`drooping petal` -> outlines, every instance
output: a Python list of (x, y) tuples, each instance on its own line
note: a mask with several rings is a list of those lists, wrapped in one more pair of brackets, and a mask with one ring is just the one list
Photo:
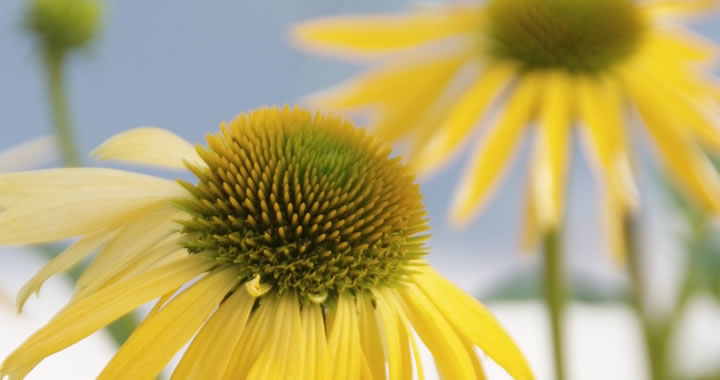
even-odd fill
[(460, 223), (466, 223), (486, 202), (494, 185), (499, 182), (503, 169), (507, 167), (517, 144), (528, 121), (532, 118), (537, 99), (540, 82), (538, 77), (528, 73), (520, 82), (511, 97), (499, 121), (478, 144), (464, 174), (454, 198), (452, 210), (453, 220)]
[(51, 162), (57, 158), (57, 141), (55, 136), (46, 136), (38, 137), (7, 150), (0, 153), (0, 173), (17, 171), (34, 168), (38, 168)]
[(630, 158), (628, 154), (626, 134), (624, 130), (622, 110), (622, 95), (614, 82), (608, 78), (587, 78), (583, 77), (578, 80), (577, 84), (580, 115), (587, 138), (586, 139), (590, 157), (595, 159), (596, 172), (599, 176), (599, 182), (608, 184), (616, 197), (627, 210), (637, 208), (638, 198), (635, 182), (632, 174)]
[[(385, 380), (386, 376), (385, 351), (383, 347), (383, 340), (380, 335), (377, 320), (375, 314), (375, 310), (369, 297), (358, 297), (357, 303), (360, 321), (360, 337), (363, 351), (373, 380)], [(390, 355), (390, 349), (387, 355)]]
[(202, 162), (193, 145), (168, 130), (152, 127), (142, 127), (129, 130), (118, 134), (105, 141), (90, 154), (101, 160), (114, 160), (179, 169), (186, 169), (185, 161), (195, 165)]
[(269, 335), (264, 337), (267, 341), (260, 355), (254, 364), (247, 378), (249, 380), (280, 379), (292, 379), (294, 373), (299, 374), (304, 373), (304, 367), (305, 363), (303, 359), (305, 342), (301, 341), (302, 336), (300, 332), (301, 326), (299, 301), (294, 293), (280, 296), (270, 296), (265, 300), (274, 311), (272, 327)]
[(4, 374), (14, 378), (23, 378), (44, 358), (69, 346), (88, 336), (141, 305), (170, 291), (177, 288), (210, 269), (215, 263), (200, 256), (191, 256), (181, 261), (146, 273), (126, 281), (109, 286), (89, 296), (70, 303), (47, 324), (36, 332), (17, 349), (7, 357), (0, 368), (0, 375)]
[(531, 177), (532, 181), (531, 189), (533, 198), (533, 204), (536, 208), (535, 214), (542, 230), (553, 229), (562, 222), (565, 200), (565, 189), (569, 159), (570, 147), (570, 129), (575, 109), (574, 104), (574, 78), (563, 72), (553, 72), (546, 73), (544, 80), (544, 94), (539, 115), (539, 121), (535, 157), (532, 163), (533, 169)]
[(172, 375), (171, 380), (191, 380), (196, 379), (217, 380), (221, 379), (231, 359), (232, 350), (227, 347), (234, 347), (239, 341), (250, 313), (255, 302), (255, 298), (242, 290), (236, 291), (222, 303), (218, 309), (201, 329), (188, 348)]
[(474, 367), (462, 342), (451, 325), (441, 312), (430, 300), (427, 296), (414, 285), (409, 285), (406, 287), (398, 290), (398, 297), (407, 316), (414, 329), (434, 356), (441, 378), (450, 379), (474, 379)]
[(376, 294), (377, 314), (382, 324), (385, 339), (384, 340), (386, 346), (389, 377), (390, 380), (401, 380), (412, 379), (413, 370), (412, 363), (410, 359), (409, 344), (406, 333), (399, 314), (398, 306), (385, 290), (380, 290), (374, 293)]
[(237, 270), (231, 266), (211, 272), (199, 280), (168, 303), (166, 307), (156, 313), (152, 318), (144, 321), (120, 348), (98, 377), (99, 380), (128, 379), (154, 379), (173, 357), (198, 330), (227, 294), (237, 283)]
[(429, 142), (415, 154), (409, 163), (417, 172), (426, 175), (441, 166), (457, 150), (461, 142), (465, 140), (482, 115), (488, 111), (488, 107), (492, 102), (502, 91), (516, 73), (516, 67), (509, 63), (498, 63), (490, 66), (480, 76), (473, 86), (457, 100), (448, 113), (445, 119), (428, 140)]
[(362, 378), (365, 362), (362, 351), (358, 329), (358, 315), (355, 304), (354, 299), (348, 296), (340, 296), (337, 303), (336, 310), (329, 326), (330, 328), (328, 336), (328, 347), (329, 355), (332, 359), (330, 366), (330, 379), (336, 379), (359, 380)]
[(66, 271), (74, 267), (91, 254), (104, 243), (113, 236), (113, 231), (101, 231), (83, 237), (50, 261), (27, 282), (19, 291), (17, 297), (17, 306), (18, 312), (22, 311), (23, 306), (32, 293), (37, 293), (44, 282), (52, 276), (58, 273)]
[(274, 320), (273, 316), (276, 310), (272, 308), (273, 305), (263, 301), (258, 308), (252, 314), (249, 322), (238, 343), (234, 348), (228, 346), (228, 349), (232, 349), (231, 360), (222, 378), (224, 380), (246, 379), (252, 367), (264, 348), (268, 336), (273, 327)]
[(436, 40), (474, 31), (483, 19), (480, 9), (476, 7), (462, 7), (456, 6), (443, 9), (422, 10), (408, 13), (385, 15), (362, 15), (320, 18), (295, 25), (290, 32), (299, 46), (312, 50), (339, 55), (342, 58), (378, 55), (399, 49), (415, 46)]
[(512, 376), (515, 380), (528, 380), (534, 378), (529, 366), (522, 353), (512, 339), (492, 314), (481, 304), (427, 266), (423, 270), (423, 274), (414, 277), (417, 286), (451, 325), (457, 331), (471, 343), (479, 348)]
[(304, 376), (301, 380), (329, 380), (329, 361), (327, 349), (327, 339), (325, 329), (323, 316), (320, 305), (311, 304), (304, 305), (301, 311), (301, 332), (303, 336), (302, 341), (306, 344), (305, 348), (306, 362), (304, 366), (305, 370)]
[(186, 191), (174, 182), (145, 175), (107, 169), (77, 168), (73, 169), (61, 169), (0, 175), (0, 208), (6, 208), (0, 215), (0, 244), (30, 244), (48, 242), (95, 232), (123, 222), (128, 216), (150, 205), (167, 202), (167, 200), (186, 196)]
[(655, 0), (647, 3), (645, 7), (651, 15), (656, 17), (669, 16), (677, 16), (699, 14), (710, 10), (718, 5), (718, 0)]

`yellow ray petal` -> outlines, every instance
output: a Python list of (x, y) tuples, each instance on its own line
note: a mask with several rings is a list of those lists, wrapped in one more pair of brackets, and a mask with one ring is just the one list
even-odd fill
[[(524, 209), (524, 214), (521, 239), (521, 248), (525, 254), (531, 252), (538, 246), (541, 236), (541, 230), (537, 215), (537, 208), (534, 203), (532, 183), (529, 183), (525, 192)], [(529, 176), (529, 178), (532, 174), (532, 167)]]
[(349, 296), (340, 296), (337, 303), (335, 314), (328, 336), (328, 350), (330, 357), (334, 359), (330, 364), (330, 379), (360, 380), (363, 374), (364, 358), (362, 353), (360, 339), (358, 331), (358, 315), (353, 298)]
[(607, 236), (608, 246), (616, 262), (622, 266), (625, 262), (627, 241), (626, 243), (625, 219), (629, 217), (627, 209), (623, 207), (621, 202), (617, 198), (609, 189), (606, 189), (603, 198), (604, 222)]
[(357, 301), (360, 321), (360, 329), (359, 333), (363, 351), (365, 357), (373, 380), (386, 380), (386, 369), (383, 345), (375, 314), (375, 310), (369, 297), (358, 297)]
[(441, 166), (457, 149), (459, 144), (466, 138), (493, 100), (500, 95), (502, 91), (517, 72), (515, 65), (501, 62), (490, 66), (467, 92), (458, 99), (455, 105), (453, 105), (440, 127), (436, 127), (436, 131), (429, 140), (429, 143), (422, 147), (411, 159), (410, 164), (416, 172), (426, 175)]
[(454, 197), (452, 212), (453, 220), (459, 223), (467, 223), (476, 212), (484, 205), (490, 194), (491, 188), (498, 182), (504, 168), (507, 167), (518, 141), (526, 127), (527, 122), (532, 118), (537, 98), (540, 82), (538, 77), (528, 73), (515, 89), (501, 118), (495, 127), (487, 133), (485, 137), (476, 148), (456, 193)]
[(296, 25), (292, 28), (291, 33), (296, 44), (306, 49), (338, 55), (342, 58), (372, 56), (418, 45), (432, 41), (474, 31), (481, 22), (481, 10), (477, 7), (465, 7), (455, 6), (429, 10), (421, 10), (407, 13), (383, 15), (360, 15), (322, 18), (308, 21)]
[(0, 244), (26, 244), (41, 243), (95, 232), (123, 221), (128, 216), (149, 205), (175, 198), (186, 196), (186, 191), (174, 182), (149, 176), (108, 169), (61, 169), (0, 175), (0, 208), (5, 208), (4, 212), (0, 213), (0, 229), (3, 233), (0, 237)]
[(306, 362), (304, 366), (305, 370), (305, 375), (299, 380), (329, 380), (329, 365), (327, 347), (327, 340), (325, 332), (323, 316), (320, 305), (311, 304), (304, 305), (301, 311), (301, 332), (303, 335), (302, 341), (305, 342)]
[(399, 305), (396, 305), (393, 299), (388, 295), (386, 291), (382, 290), (375, 292), (377, 313), (382, 324), (382, 328), (384, 333), (384, 340), (387, 352), (388, 370), (390, 380), (401, 380), (412, 379), (412, 364), (410, 357), (407, 335), (399, 314)]
[(0, 153), (0, 173), (37, 168), (50, 163), (57, 158), (57, 139), (53, 136), (42, 136), (26, 142)]
[(474, 369), (473, 364), (467, 353), (461, 340), (438, 308), (414, 285), (410, 285), (398, 291), (398, 296), (404, 311), (413, 327), (433, 355), (441, 377), (447, 379), (474, 379)]
[(415, 282), (422, 292), (437, 308), (459, 334), (478, 347), (511, 375), (515, 380), (529, 380), (534, 378), (529, 366), (522, 353), (512, 339), (492, 314), (481, 304), (427, 266), (423, 269), (423, 274), (414, 277)]
[(202, 162), (194, 147), (189, 143), (175, 134), (165, 129), (150, 127), (142, 127), (129, 130), (118, 134), (105, 141), (90, 154), (101, 160), (112, 160), (143, 164), (180, 169), (186, 169), (184, 161), (197, 165)]
[(678, 119), (665, 119), (669, 115), (664, 115), (656, 110), (650, 96), (633, 83), (631, 78), (625, 76), (625, 82), (637, 108), (643, 119), (647, 130), (657, 146), (660, 155), (669, 171), (681, 185), (687, 191), (704, 207), (715, 212), (720, 211), (720, 178), (717, 172), (702, 151), (687, 134), (680, 133), (674, 123), (678, 123)]
[(717, 6), (718, 2), (717, 0), (655, 0), (648, 3), (645, 7), (650, 14), (654, 16), (677, 16), (703, 13)]
[[(120, 348), (98, 377), (99, 380), (124, 379), (155, 379), (158, 374), (172, 358), (197, 331), (218, 306), (227, 294), (237, 283), (237, 271), (233, 266), (213, 271), (195, 283), (172, 300), (149, 320), (143, 322)], [(195, 357), (195, 361), (209, 358)]]
[(578, 79), (578, 94), (580, 109), (580, 116), (584, 123), (584, 128), (587, 137), (586, 141), (590, 152), (589, 156), (595, 159), (596, 169), (601, 183), (607, 183), (623, 206), (630, 209), (637, 207), (638, 201), (638, 196), (632, 173), (623, 122), (622, 107), (622, 95), (613, 79), (605, 78), (598, 79), (584, 77)]
[(240, 291), (235, 291), (228, 299), (223, 302), (219, 308), (207, 322), (193, 340), (172, 375), (171, 380), (191, 380), (195, 379), (216, 380), (221, 379), (231, 358), (232, 351), (227, 347), (234, 347), (239, 341), (250, 313), (255, 302), (254, 298), (241, 289)]
[(23, 306), (32, 293), (38, 293), (43, 283), (49, 278), (54, 275), (71, 269), (92, 253), (113, 235), (112, 231), (101, 231), (83, 237), (50, 261), (27, 282), (19, 291), (17, 297), (17, 306), (18, 312), (22, 311)]
[(234, 348), (231, 357), (231, 361), (223, 376), (223, 380), (246, 379), (252, 367), (262, 351), (269, 335), (273, 327), (275, 310), (272, 304), (265, 302), (261, 302), (259, 308), (252, 313), (250, 320), (238, 343)]
[(30, 337), (17, 349), (7, 357), (0, 368), (0, 376), (4, 374), (14, 378), (22, 378), (46, 357), (67, 347), (86, 337), (137, 307), (184, 284), (211, 268), (214, 263), (206, 258), (195, 255), (173, 264), (146, 273), (129, 280), (112, 285), (82, 299), (70, 303), (49, 322)]
[(267, 341), (265, 347), (252, 368), (248, 376), (248, 380), (281, 379), (295, 378), (293, 374), (304, 373), (303, 349), (306, 343), (301, 340), (300, 327), (301, 329), (300, 308), (297, 296), (293, 294), (287, 294), (279, 297), (269, 296), (265, 301), (273, 304), (275, 311), (273, 325), (269, 336), (265, 337)]

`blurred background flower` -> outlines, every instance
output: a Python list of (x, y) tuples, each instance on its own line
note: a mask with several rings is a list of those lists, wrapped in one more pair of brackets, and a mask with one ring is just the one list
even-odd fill
[[(411, 0), (340, 0), (260, 2), (222, 2), (212, 5), (164, 0), (154, 2), (112, 1), (105, 2), (103, 32), (89, 50), (68, 56), (66, 64), (67, 88), (73, 107), (78, 144), (82, 156), (109, 135), (140, 125), (164, 125), (190, 141), (200, 141), (207, 128), (216, 126), (218, 118), (231, 119), (237, 112), (268, 104), (291, 103), (300, 96), (331, 85), (360, 71), (356, 65), (311, 57), (292, 50), (288, 44), (287, 26), (319, 16), (357, 13), (400, 12), (419, 4)], [(549, 337), (542, 306), (538, 301), (537, 257), (516, 255), (523, 249), (516, 235), (523, 221), (527, 163), (533, 152), (526, 139), (518, 146), (518, 165), (507, 171), (503, 189), (465, 231), (446, 226), (448, 199), (468, 157), (469, 149), (422, 186), (433, 229), (430, 260), (443, 274), (481, 298), (492, 300), (490, 306), (525, 350), (539, 379), (554, 379), (547, 346)], [(638, 327), (624, 300), (628, 282), (612, 260), (605, 236), (600, 234), (603, 209), (595, 200), (601, 196), (577, 144), (572, 144), (570, 156), (575, 157), (568, 176), (567, 220), (565, 246), (575, 300), (569, 307), (568, 349), (574, 353), (568, 369), (572, 379), (647, 379)], [(38, 110), (47, 109), (43, 65), (24, 28), (27, 0), (9, 0), (0, 3), (0, 44), (4, 51), (0, 82), (0, 151), (47, 132), (53, 122), (49, 114)], [(667, 297), (673, 295), (680, 279), (685, 250), (677, 238), (688, 231), (645, 160), (637, 163), (638, 186), (643, 198), (641, 233), (646, 251), (653, 256), (647, 267), (651, 301), (660, 309), (668, 307)], [(693, 301), (672, 349), (681, 354), (683, 374), (692, 379), (716, 367), (720, 344), (708, 332), (720, 324), (720, 312), (712, 299), (701, 295)], [(71, 349), (88, 357), (84, 361), (57, 354), (28, 378), (88, 379), (99, 372), (112, 353), (103, 335), (96, 335)], [(10, 254), (0, 267), (0, 275), (9, 291), (17, 290), (43, 264), (27, 254)], [(48, 318), (69, 298), (71, 287), (53, 279), (40, 298), (29, 302), (28, 312)], [(5, 313), (0, 324), (4, 356), (43, 322), (33, 317), (22, 323)], [(693, 24), (693, 29), (717, 41), (720, 33), (713, 16)], [(491, 379), (507, 378), (496, 369), (489, 368)], [(75, 376), (79, 366), (85, 371)]]

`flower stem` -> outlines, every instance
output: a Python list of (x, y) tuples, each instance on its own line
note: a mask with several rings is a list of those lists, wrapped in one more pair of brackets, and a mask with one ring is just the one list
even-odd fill
[(566, 380), (566, 370), (564, 357), (565, 345), (564, 323), (567, 292), (561, 243), (559, 234), (557, 230), (547, 231), (543, 241), (544, 275), (545, 301), (548, 308), (551, 326), (555, 371), (556, 375), (555, 380)]
[(652, 318), (647, 306), (647, 297), (643, 272), (643, 263), (641, 258), (636, 220), (631, 216), (625, 218), (626, 251), (628, 272), (631, 280), (633, 306), (640, 322), (649, 363), (650, 378), (654, 380), (670, 380), (670, 375), (668, 357), (668, 343), (672, 329), (660, 320)]
[(63, 72), (64, 66), (63, 54), (48, 48), (45, 54), (45, 65), (47, 73), (48, 86), (53, 119), (53, 123), (57, 137), (63, 164), (70, 167), (79, 166), (81, 163), (75, 141), (74, 133), (72, 129), (66, 98)]

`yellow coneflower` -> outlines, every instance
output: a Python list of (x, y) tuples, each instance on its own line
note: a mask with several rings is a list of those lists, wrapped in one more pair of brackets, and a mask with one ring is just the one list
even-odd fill
[(166, 130), (149, 128), (131, 130), (111, 138), (94, 153), (101, 158), (188, 169), (197, 177), (197, 182), (173, 181), (125, 171), (96, 168), (73, 168), (0, 175), (0, 244), (38, 243), (79, 236), (79, 240), (33, 277), (17, 296), (20, 308), (49, 276), (73, 266), (95, 251), (99, 252), (77, 283), (76, 293), (68, 305), (5, 360), (0, 371), (12, 379), (22, 378), (47, 356), (68, 347), (144, 303), (159, 298), (153, 309), (101, 373), (98, 379), (153, 379), (187, 342), (191, 341), (171, 379), (411, 379), (414, 373), (424, 378), (415, 340), (416, 333), (433, 354), (443, 379), (485, 379), (477, 347), (517, 379), (534, 378), (523, 356), (502, 327), (483, 306), (432, 270), (424, 260), (427, 225), (421, 195), (411, 173), (377, 140), (345, 120), (299, 110), (269, 108), (242, 115), (207, 137), (207, 148), (196, 148)]
[(534, 124), (537, 130), (530, 186), (528, 218), (535, 230), (555, 227), (562, 219), (571, 126), (578, 121), (587, 141), (587, 146), (605, 190), (614, 250), (621, 253), (619, 218), (637, 205), (625, 116), (629, 106), (639, 113), (658, 153), (681, 186), (708, 210), (720, 211), (720, 180), (698, 145), (720, 150), (720, 134), (714, 125), (720, 92), (703, 71), (715, 56), (716, 48), (676, 23), (677, 17), (705, 11), (717, 2), (706, 0), (592, 0), (492, 0), (476, 5), (451, 5), (396, 15), (332, 17), (299, 24), (293, 34), (302, 46), (347, 57), (379, 58), (376, 67), (344, 84), (310, 98), (311, 103), (332, 109), (351, 110), (370, 108), (375, 109), (375, 133), (385, 141), (408, 140), (409, 162), (419, 173), (427, 173), (447, 162), (495, 104), (506, 105), (477, 145), (455, 196), (452, 219), (461, 223), (469, 221), (486, 202), (521, 139)]

